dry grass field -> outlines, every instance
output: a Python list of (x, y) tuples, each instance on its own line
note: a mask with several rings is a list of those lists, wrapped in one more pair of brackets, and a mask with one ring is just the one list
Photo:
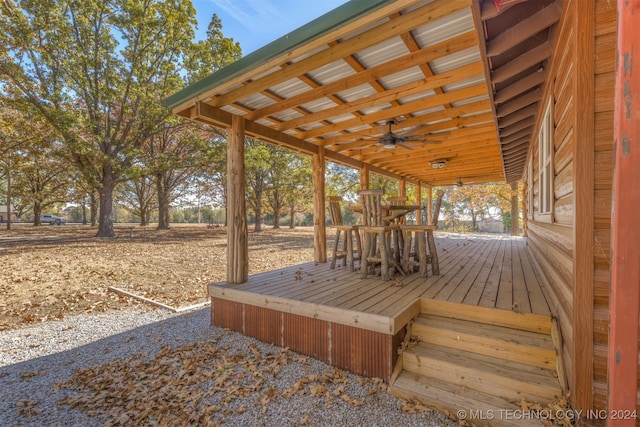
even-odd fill
[[(108, 287), (116, 287), (173, 307), (181, 307), (207, 301), (206, 284), (224, 280), (226, 272), (226, 228), (209, 228), (205, 225), (173, 225), (171, 230), (157, 231), (152, 227), (116, 225), (116, 239), (95, 238), (96, 228), (76, 225), (34, 227), (30, 224), (15, 224), (10, 232), (4, 226), (0, 229), (0, 330), (14, 329), (33, 323), (62, 318), (68, 315), (84, 312), (101, 312), (133, 305), (152, 306), (110, 291)], [(303, 263), (313, 259), (313, 231), (312, 227), (284, 228), (276, 231), (267, 226), (261, 233), (249, 232), (250, 274)]]

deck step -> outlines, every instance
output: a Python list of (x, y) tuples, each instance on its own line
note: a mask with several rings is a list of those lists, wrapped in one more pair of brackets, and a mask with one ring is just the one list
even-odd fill
[(389, 391), (394, 395), (401, 398), (418, 400), (428, 406), (446, 414), (453, 418), (464, 419), (469, 425), (480, 426), (518, 427), (539, 426), (544, 425), (540, 421), (523, 418), (519, 405), (502, 398), (458, 385), (432, 378), (428, 378), (405, 370), (397, 379)]
[(423, 314), (414, 320), (411, 333), (420, 341), (450, 348), (462, 350), (513, 362), (518, 362), (542, 368), (556, 370), (556, 352), (550, 335), (534, 332), (494, 325), (427, 314)]
[(483, 355), (450, 348), (428, 343), (418, 343), (416, 346), (403, 352), (402, 359), (404, 370), (428, 377), (448, 382), (493, 395), (512, 401), (520, 402), (522, 398), (545, 405), (560, 397), (561, 392), (553, 371), (521, 363), (499, 359)]

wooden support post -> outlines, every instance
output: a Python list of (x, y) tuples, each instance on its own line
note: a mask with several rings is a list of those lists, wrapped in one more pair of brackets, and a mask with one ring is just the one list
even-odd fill
[(406, 196), (406, 179), (405, 177), (401, 177), (399, 181), (399, 191), (398, 195), (401, 196)]
[(521, 204), (522, 208), (523, 226), (523, 237), (527, 237), (528, 218), (527, 207), (527, 183), (524, 183), (522, 188), (522, 192), (521, 196), (522, 198)]
[(431, 185), (427, 185), (427, 196), (428, 198), (427, 209), (428, 217), (427, 215), (428, 225), (433, 225), (433, 189)]
[(573, 90), (575, 102), (573, 121), (575, 134), (573, 148), (574, 219), (573, 236), (574, 243), (573, 282), (573, 316), (572, 320), (573, 332), (573, 346), (571, 350), (574, 366), (570, 384), (573, 408), (577, 410), (586, 410), (593, 409), (593, 338), (594, 274), (593, 246), (594, 242), (594, 167), (595, 143), (594, 129), (595, 115), (595, 2), (574, 1), (571, 10), (573, 17), (573, 27), (576, 32), (575, 48), (576, 68)]
[(369, 168), (368, 164), (364, 164), (361, 170), (360, 171), (360, 188), (361, 190), (365, 190), (369, 189)]
[(314, 193), (314, 262), (327, 262), (326, 233), (325, 195), (325, 151), (324, 147), (318, 147), (318, 153), (313, 155), (313, 174), (312, 174)]
[(245, 135), (244, 120), (241, 116), (233, 115), (231, 128), (228, 136), (227, 147), (227, 283), (245, 283), (248, 279), (248, 237), (245, 196), (246, 185), (244, 155), (244, 139)]
[[(422, 187), (420, 183), (419, 182), (416, 186), (416, 205), (421, 206), (422, 206)], [(416, 224), (420, 225), (424, 223), (422, 219), (423, 215), (423, 211), (424, 210), (420, 209), (416, 212)]]
[(519, 233), (519, 214), (518, 209), (519, 205), (518, 200), (518, 190), (517, 192), (518, 185), (517, 181), (510, 184), (511, 190), (511, 235), (516, 237)]
[(618, 0), (617, 59), (614, 112), (614, 157), (612, 235), (612, 259), (610, 301), (610, 325), (608, 353), (608, 359), (607, 426), (636, 426), (636, 420), (630, 417), (611, 417), (612, 414), (633, 414), (637, 409), (638, 338), (640, 290), (640, 227), (637, 210), (640, 203), (640, 1)]

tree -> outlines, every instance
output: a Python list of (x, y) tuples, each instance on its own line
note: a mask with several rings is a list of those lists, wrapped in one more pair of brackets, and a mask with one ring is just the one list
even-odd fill
[(289, 207), (290, 222), (288, 227), (291, 229), (295, 228), (295, 219), (296, 213), (301, 213), (312, 209), (313, 201), (312, 172), (311, 157), (296, 155), (293, 160), (290, 166), (290, 171), (289, 180), (286, 186), (286, 191), (284, 199), (285, 205)]
[(263, 211), (263, 198), (268, 188), (268, 183), (269, 173), (271, 166), (271, 157), (268, 149), (266, 143), (252, 138), (245, 138), (246, 149), (245, 166), (245, 172), (247, 184), (247, 201), (254, 212), (254, 231), (258, 232), (261, 231), (261, 227)]
[(288, 206), (291, 216), (291, 221), (293, 221), (296, 206), (302, 206), (305, 201), (301, 199), (305, 196), (304, 187), (309, 187), (311, 180), (311, 166), (309, 156), (302, 157), (301, 155), (284, 148), (273, 145), (266, 146), (270, 156), (270, 169), (268, 170), (269, 190), (267, 196), (267, 201), (274, 215), (274, 229), (280, 228), (280, 217), (284, 208)]
[(70, 183), (68, 179), (69, 173), (69, 166), (52, 152), (56, 149), (51, 144), (43, 140), (36, 145), (32, 145), (25, 150), (21, 152), (20, 166), (15, 175), (14, 179), (15, 195), (32, 209), (35, 225), (40, 225), (40, 219), (44, 209), (56, 205), (63, 205), (68, 199), (68, 190)]
[[(183, 86), (184, 62), (193, 63), (203, 49), (194, 49), (195, 12), (189, 0), (143, 0), (139, 1), (117, 0), (104, 1), (54, 0), (44, 2), (7, 0), (1, 3), (0, 32), (0, 75), (8, 84), (1, 89), (14, 94), (37, 109), (58, 133), (65, 145), (69, 156), (88, 181), (99, 190), (99, 237), (113, 237), (113, 192), (118, 182), (126, 180), (142, 143), (158, 132), (157, 125), (171, 115), (170, 111), (160, 105), (160, 100)], [(208, 56), (201, 63), (212, 61)]]
[(155, 182), (154, 177), (142, 173), (139, 177), (129, 179), (118, 187), (118, 197), (120, 204), (126, 208), (132, 214), (140, 218), (140, 226), (145, 226), (149, 225), (151, 211), (157, 207), (156, 197)]

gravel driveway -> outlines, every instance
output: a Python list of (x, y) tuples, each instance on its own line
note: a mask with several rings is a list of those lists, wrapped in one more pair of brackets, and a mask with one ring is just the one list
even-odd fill
[(251, 425), (269, 426), (302, 425), (331, 426), (341, 425), (382, 426), (453, 426), (457, 424), (442, 415), (415, 404), (397, 399), (386, 392), (384, 384), (342, 372), (316, 360), (209, 325), (210, 311), (206, 308), (182, 314), (171, 314), (164, 310), (146, 311), (129, 310), (76, 316), (23, 329), (0, 332), (0, 425), (50, 426), (139, 425)]

